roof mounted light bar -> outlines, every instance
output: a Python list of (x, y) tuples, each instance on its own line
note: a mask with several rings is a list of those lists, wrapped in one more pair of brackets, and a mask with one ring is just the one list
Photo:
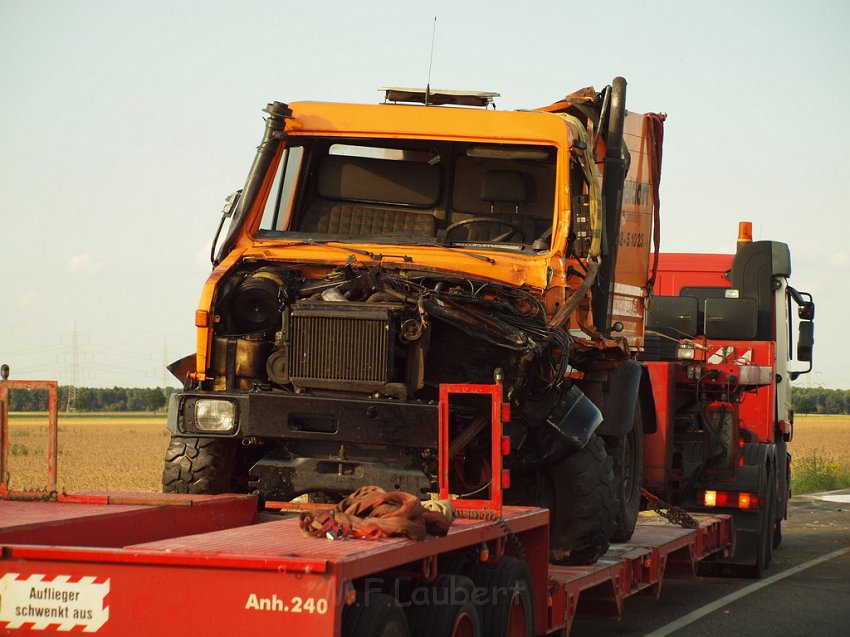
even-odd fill
[(378, 89), (385, 92), (384, 102), (418, 103), (428, 105), (451, 105), (481, 107), (486, 108), (492, 105), (495, 107), (494, 98), (499, 97), (499, 93), (491, 92), (457, 91), (438, 89), (418, 88), (382, 87)]

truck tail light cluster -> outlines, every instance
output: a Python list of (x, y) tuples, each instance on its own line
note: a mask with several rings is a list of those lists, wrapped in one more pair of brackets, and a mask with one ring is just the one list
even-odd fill
[(698, 491), (696, 495), (697, 503), (702, 506), (711, 507), (737, 508), (743, 510), (758, 509), (760, 505), (760, 499), (759, 495), (745, 492), (733, 492), (709, 490)]

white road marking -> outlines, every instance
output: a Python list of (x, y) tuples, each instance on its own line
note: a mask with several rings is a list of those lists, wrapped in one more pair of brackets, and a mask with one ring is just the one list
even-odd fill
[(850, 503), (850, 494), (837, 494), (833, 495), (826, 495), (816, 496), (820, 499), (826, 501), (844, 503)]
[(844, 548), (822, 556), (791, 568), (746, 587), (719, 599), (676, 620), (646, 635), (646, 637), (664, 637), (741, 598), (774, 583), (849, 552), (850, 548)]

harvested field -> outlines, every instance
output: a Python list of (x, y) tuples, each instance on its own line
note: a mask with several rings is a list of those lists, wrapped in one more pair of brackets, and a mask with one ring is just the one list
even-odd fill
[(850, 487), (850, 416), (842, 415), (795, 415), (794, 437), (789, 446), (793, 458), (792, 471), (792, 490), (797, 494), (838, 489)]
[[(58, 486), (60, 490), (71, 491), (99, 489), (143, 491), (160, 491), (162, 463), (169, 439), (164, 414), (59, 414)], [(14, 414), (10, 415), (10, 439), (9, 470), (12, 489), (43, 489), (46, 483), (47, 415)]]
[(793, 439), (789, 445), (792, 455), (801, 457), (817, 452), (839, 458), (850, 464), (850, 416), (844, 415), (804, 415), (796, 414)]
[[(60, 414), (58, 482), (59, 488), (67, 491), (97, 489), (145, 491), (159, 491), (163, 458), (169, 439), (163, 414)], [(790, 448), (794, 461), (794, 491), (798, 493), (850, 486), (850, 416), (796, 415), (794, 436)], [(10, 464), (11, 484), (14, 489), (44, 488), (46, 472), (46, 415), (13, 414), (10, 419)]]

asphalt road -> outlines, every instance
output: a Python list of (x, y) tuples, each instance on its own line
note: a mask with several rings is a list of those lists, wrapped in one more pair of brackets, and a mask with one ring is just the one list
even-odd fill
[(636, 596), (626, 600), (623, 617), (618, 620), (578, 619), (572, 628), (571, 637), (661, 635), (722, 637), (731, 636), (814, 636), (825, 637), (850, 635), (850, 490), (792, 498), (788, 519), (783, 525), (783, 543), (774, 553), (773, 563), (761, 580), (727, 577), (695, 577), (684, 579), (665, 579), (661, 598)]

